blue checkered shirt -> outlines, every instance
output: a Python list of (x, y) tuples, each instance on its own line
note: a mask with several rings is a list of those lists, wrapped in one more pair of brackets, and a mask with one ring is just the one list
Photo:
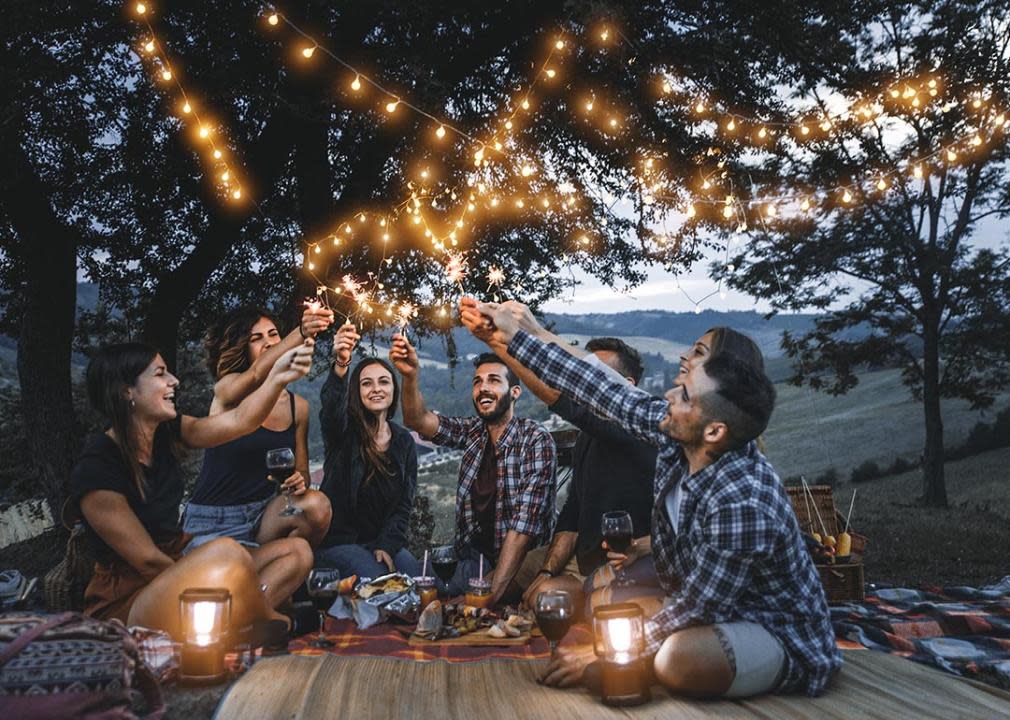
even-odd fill
[[(495, 552), (499, 552), (509, 529), (531, 537), (530, 549), (550, 541), (554, 527), (556, 494), (555, 476), (556, 468), (556, 447), (551, 434), (535, 421), (526, 418), (512, 417), (496, 444), (498, 479), (495, 514)], [(457, 552), (470, 543), (477, 530), (471, 495), (490, 436), (484, 422), (479, 417), (449, 417), (437, 414), (439, 422), (438, 429), (431, 439), (436, 444), (462, 449), (464, 453), (460, 465), (456, 504), (457, 533), (456, 538)]]
[[(606, 373), (576, 358), (555, 344), (547, 344), (520, 330), (507, 351), (547, 383), (658, 447), (651, 534), (653, 559), (660, 582), (669, 596), (668, 605), (646, 622), (647, 649), (653, 653), (673, 632), (692, 626), (744, 621), (760, 624), (782, 642), (786, 657), (786, 669), (778, 691), (819, 695), (841, 663), (823, 589), (801, 535), (795, 514), (777, 474), (753, 442), (741, 449), (724, 454), (712, 464), (691, 476), (681, 447), (658, 428), (668, 409), (668, 403), (628, 384), (614, 381)], [(664, 504), (668, 491), (683, 482), (678, 526), (673, 528)]]

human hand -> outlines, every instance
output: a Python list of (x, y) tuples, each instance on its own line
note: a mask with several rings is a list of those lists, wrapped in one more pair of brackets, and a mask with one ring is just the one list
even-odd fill
[(602, 541), (602, 546), (607, 552), (607, 560), (615, 570), (619, 570), (631, 566), (640, 558), (651, 553), (651, 543), (647, 543), (645, 538), (637, 538), (632, 540), (626, 553), (620, 553), (615, 551), (610, 548), (606, 541)]
[(347, 366), (351, 361), (352, 353), (360, 338), (355, 325), (350, 323), (345, 323), (338, 329), (334, 338), (333, 347), (333, 358), (336, 363), (341, 366)]
[(558, 647), (544, 672), (538, 680), (541, 684), (557, 687), (570, 687), (581, 682), (585, 668), (597, 658), (591, 643)]
[(547, 580), (552, 578), (548, 575), (542, 572), (537, 574), (524, 593), (522, 597), (522, 605), (528, 608), (533, 608), (537, 597), (542, 587)]
[(306, 303), (300, 323), (300, 332), (304, 338), (314, 337), (319, 333), (325, 331), (333, 322), (333, 314), (332, 310), (318, 306), (318, 304), (312, 304)]
[(416, 375), (419, 369), (419, 361), (416, 352), (414, 348), (404, 335), (396, 332), (392, 337), (392, 345), (390, 349), (389, 356), (390, 361), (401, 374), (406, 377)]
[(286, 385), (305, 376), (311, 368), (315, 341), (311, 338), (307, 338), (302, 344), (286, 352), (277, 359), (270, 371), (268, 379), (281, 385)]
[(299, 496), (304, 494), (307, 489), (307, 482), (300, 472), (296, 471), (281, 483), (281, 490), (292, 495)]
[(481, 314), (478, 301), (469, 297), (463, 297), (460, 302), (460, 315), (462, 323), (477, 339), (489, 344), (492, 342), (495, 328), (491, 320), (485, 315)]
[(376, 561), (385, 565), (391, 573), (395, 571), (393, 560), (388, 553), (380, 549), (375, 549), (373, 554)]

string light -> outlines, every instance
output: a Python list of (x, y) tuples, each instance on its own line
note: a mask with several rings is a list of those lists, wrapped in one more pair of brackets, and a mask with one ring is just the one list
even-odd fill
[(135, 7), (135, 10), (138, 15), (144, 15), (147, 11), (147, 7), (143, 2), (138, 2)]
[(355, 75), (355, 77), (350, 86), (351, 86), (352, 90), (356, 91), (360, 90), (362, 85), (360, 79), (360, 75)]
[(307, 46), (301, 50), (303, 57), (307, 59), (312, 57), (316, 49), (316, 46)]
[(395, 112), (399, 104), (399, 99), (388, 102), (385, 107), (386, 112), (391, 114)]
[(267, 21), (270, 25), (274, 26), (278, 25), (279, 21), (279, 17), (276, 13), (272, 13), (268, 16)]
[(435, 131), (435, 135), (440, 139), (444, 138), (446, 131), (444, 127), (445, 126), (440, 125)]

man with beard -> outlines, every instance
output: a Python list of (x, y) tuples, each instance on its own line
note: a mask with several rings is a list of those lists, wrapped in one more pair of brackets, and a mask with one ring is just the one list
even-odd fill
[[(493, 342), (547, 383), (658, 447), (651, 543), (655, 569), (667, 597), (665, 605), (645, 622), (645, 645), (657, 680), (674, 693), (702, 696), (747, 697), (770, 692), (821, 694), (841, 664), (823, 590), (785, 490), (774, 470), (754, 441), (765, 430), (774, 407), (775, 389), (761, 368), (728, 352), (712, 356), (681, 373), (662, 401), (609, 376), (542, 327), (524, 305), (512, 301), (501, 305), (462, 299), (462, 323), (480, 337), (492, 329)], [(542, 680), (547, 685), (590, 684), (596, 673), (585, 673), (594, 656), (592, 644), (562, 646), (552, 659)]]
[(514, 598), (519, 591), (512, 582), (528, 551), (550, 540), (554, 524), (556, 451), (552, 436), (535, 421), (514, 416), (514, 404), (522, 392), (517, 377), (491, 352), (477, 357), (472, 382), (472, 400), (478, 417), (448, 417), (426, 409), (419, 385), (419, 362), (414, 348), (404, 336), (395, 333), (389, 359), (403, 376), (402, 401), (404, 423), (432, 442), (463, 450), (456, 501), (456, 551), (460, 563), (447, 588), (450, 595), (462, 594), (467, 588), (467, 580), (478, 575), (481, 556), (486, 577), (491, 580), (492, 601), (496, 603), (507, 595)]

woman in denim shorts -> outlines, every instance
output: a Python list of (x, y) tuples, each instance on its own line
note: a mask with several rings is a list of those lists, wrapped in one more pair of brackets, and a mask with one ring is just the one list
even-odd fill
[[(195, 536), (187, 551), (220, 537), (229, 537), (249, 548), (257, 565), (265, 567), (281, 559), (284, 537), (304, 537), (314, 548), (326, 533), (330, 520), (330, 503), (324, 494), (308, 488), (308, 401), (289, 390), (281, 394), (266, 421), (252, 433), (206, 451), (201, 471), (184, 515), (183, 530)], [(206, 339), (207, 367), (217, 380), (210, 415), (229, 410), (260, 385), (279, 356), (332, 324), (332, 312), (306, 308), (299, 326), (282, 338), (271, 315), (256, 307), (238, 307), (210, 330)], [(289, 447), (295, 454), (295, 471), (280, 482), (280, 488), (302, 512), (296, 515), (280, 516), (286, 498), (276, 494), (274, 484), (268, 481), (265, 458), (267, 451)]]

